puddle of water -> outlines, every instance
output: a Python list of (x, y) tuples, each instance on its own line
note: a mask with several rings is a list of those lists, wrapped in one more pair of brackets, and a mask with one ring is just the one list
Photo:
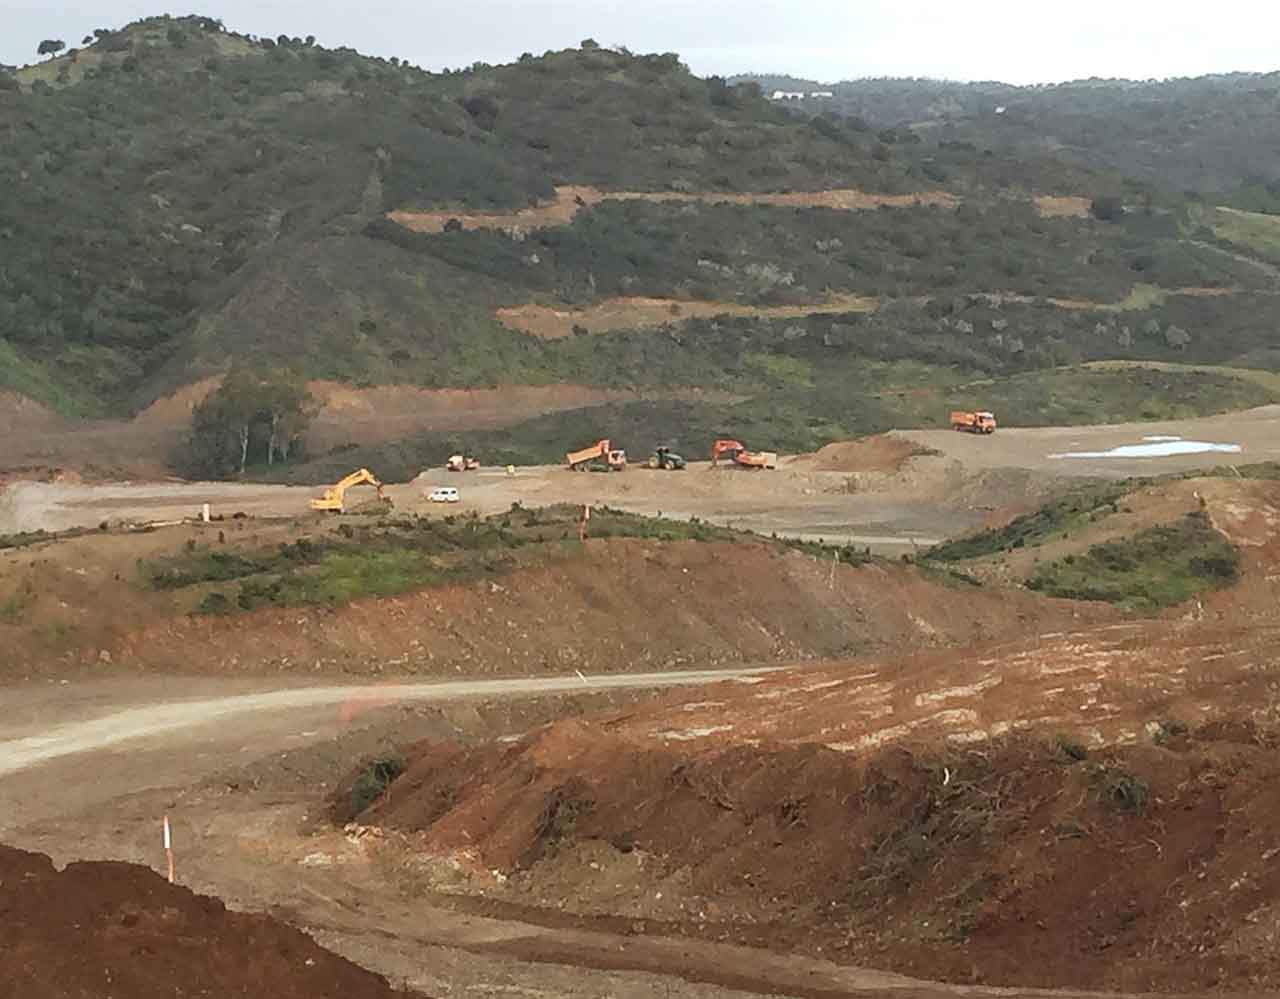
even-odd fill
[(1143, 437), (1145, 443), (1119, 446), (1105, 451), (1086, 451), (1051, 454), (1047, 457), (1055, 459), (1069, 458), (1078, 459), (1115, 458), (1149, 458), (1218, 452), (1227, 453), (1241, 453), (1241, 445), (1185, 440), (1179, 437), (1157, 436)]

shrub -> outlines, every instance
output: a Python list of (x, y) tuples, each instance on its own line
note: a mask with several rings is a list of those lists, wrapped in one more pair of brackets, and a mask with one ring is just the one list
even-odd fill
[(1088, 757), (1089, 752), (1086, 746), (1076, 738), (1065, 734), (1059, 734), (1055, 739), (1053, 744), (1055, 753), (1068, 761), (1075, 762), (1085, 761)]
[(1150, 788), (1146, 781), (1127, 771), (1115, 769), (1101, 769), (1098, 775), (1098, 789), (1101, 800), (1106, 804), (1120, 811), (1131, 813), (1140, 813), (1146, 810), (1150, 799)]
[(1093, 198), (1090, 207), (1090, 212), (1093, 217), (1101, 221), (1113, 222), (1118, 221), (1124, 216), (1125, 212), (1123, 201), (1118, 197), (1106, 195)]
[(398, 755), (386, 755), (373, 760), (366, 765), (352, 783), (350, 794), (351, 813), (353, 817), (362, 813), (378, 799), (392, 782), (405, 771), (404, 759)]

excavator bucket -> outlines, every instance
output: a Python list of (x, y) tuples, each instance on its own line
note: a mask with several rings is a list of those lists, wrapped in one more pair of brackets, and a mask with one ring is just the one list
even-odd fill
[(345, 497), (347, 490), (356, 486), (367, 484), (376, 487), (378, 499), (386, 503), (390, 502), (385, 494), (383, 484), (367, 469), (362, 468), (345, 477), (332, 487), (325, 490), (322, 496), (311, 500), (311, 508), (316, 511), (335, 512), (341, 513), (346, 512)]

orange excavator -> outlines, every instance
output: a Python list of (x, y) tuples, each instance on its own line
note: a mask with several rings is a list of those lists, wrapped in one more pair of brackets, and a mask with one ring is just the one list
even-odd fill
[(383, 484), (368, 469), (362, 468), (345, 477), (333, 486), (326, 489), (322, 497), (311, 499), (311, 509), (319, 511), (345, 512), (345, 494), (347, 490), (356, 486), (366, 484), (375, 486), (379, 500), (387, 501)]
[(777, 465), (777, 452), (751, 452), (739, 441), (731, 439), (718, 439), (713, 445), (711, 456), (711, 465), (717, 468), (721, 455), (728, 455), (733, 464), (742, 467), (756, 469), (775, 469)]
[(625, 450), (612, 448), (610, 439), (601, 439), (590, 447), (566, 454), (566, 463), (571, 470), (579, 471), (594, 468), (607, 471), (620, 471), (625, 470), (627, 463)]

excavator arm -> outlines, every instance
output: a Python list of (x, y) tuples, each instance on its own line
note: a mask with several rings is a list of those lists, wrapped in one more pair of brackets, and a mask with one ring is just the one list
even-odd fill
[(739, 441), (730, 439), (719, 439), (714, 442), (711, 454), (711, 462), (714, 467), (717, 463), (721, 455), (730, 452), (741, 452), (746, 450), (745, 446)]
[(345, 477), (333, 486), (325, 490), (323, 496), (312, 500), (311, 504), (312, 510), (345, 512), (344, 502), (346, 490), (356, 486), (366, 484), (376, 487), (379, 499), (386, 499), (383, 484), (368, 469), (362, 468)]

